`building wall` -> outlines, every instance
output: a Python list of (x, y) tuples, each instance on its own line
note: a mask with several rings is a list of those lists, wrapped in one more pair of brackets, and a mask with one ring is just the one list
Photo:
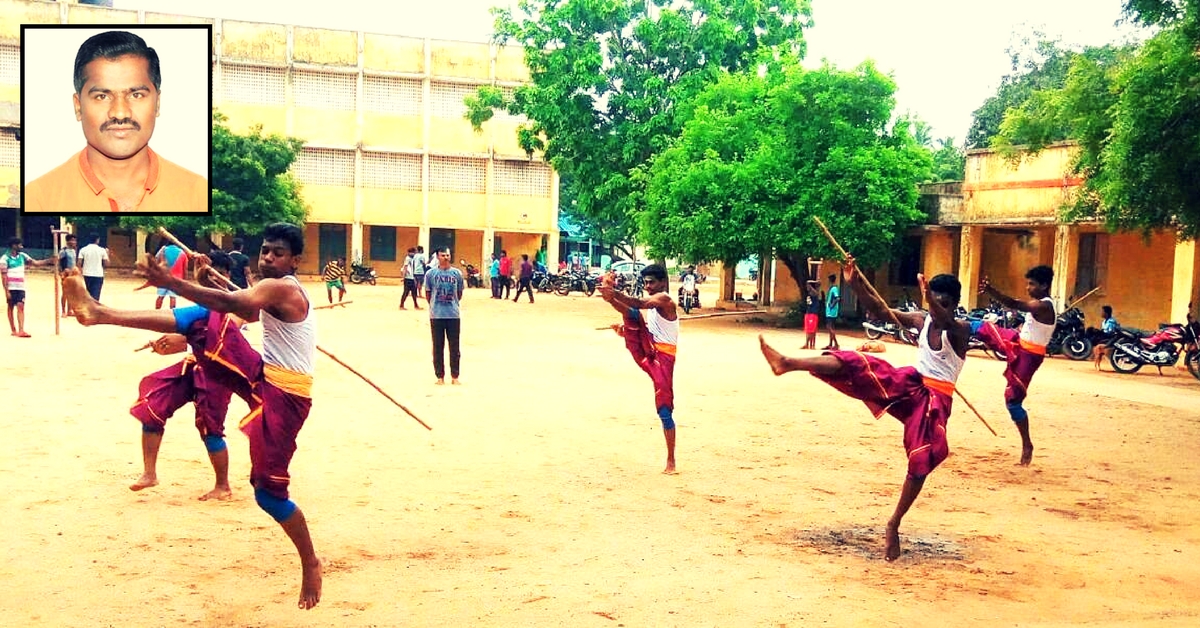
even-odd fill
[(1059, 209), (1071, 200), (1081, 180), (1067, 176), (1069, 164), (1075, 153), (1073, 145), (1060, 144), (1049, 147), (1036, 156), (1028, 157), (1014, 163), (989, 150), (968, 151), (962, 191), (963, 203), (961, 222), (968, 224), (1005, 224), (1056, 223)]
[(1159, 232), (1153, 234), (1148, 245), (1139, 234), (1126, 233), (1109, 235), (1107, 271), (1101, 291), (1080, 304), (1089, 325), (1097, 325), (1101, 318), (1101, 306), (1105, 304), (1113, 305), (1115, 318), (1123, 325), (1153, 330), (1161, 323), (1182, 322), (1182, 316), (1177, 320), (1171, 320), (1171, 301), (1175, 239), (1173, 234)]

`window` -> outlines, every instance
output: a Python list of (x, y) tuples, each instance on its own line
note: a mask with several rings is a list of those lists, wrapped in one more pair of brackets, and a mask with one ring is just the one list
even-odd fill
[(396, 261), (396, 249), (397, 231), (396, 227), (369, 226), (369, 238), (370, 260), (375, 261), (384, 261), (391, 262)]
[(394, 189), (420, 191), (422, 187), (422, 161), (419, 155), (396, 154), (373, 152), (364, 152), (362, 164), (362, 186), (367, 187), (385, 189)]
[(423, 113), (422, 109), (423, 105), (422, 99), (423, 93), (421, 81), (417, 80), (391, 77), (364, 76), (363, 95), (363, 108), (370, 111), (412, 116), (419, 116)]
[(271, 105), (285, 105), (285, 79), (284, 70), (280, 68), (268, 68), (223, 64), (221, 82), (222, 98), (227, 101)]
[(314, 148), (304, 147), (292, 167), (294, 172), (299, 180), (305, 184), (354, 187), (354, 151), (345, 150)]
[(918, 286), (917, 275), (920, 271), (922, 252), (922, 238), (918, 236), (904, 236), (889, 265), (889, 283), (894, 286)]
[(356, 75), (348, 74), (295, 70), (293, 74), (293, 98), (296, 106), (335, 110), (354, 111), (356, 107)]
[(15, 85), (20, 85), (20, 49), (18, 46), (0, 45), (0, 84)]
[(464, 101), (466, 97), (475, 95), (479, 86), (433, 82), (431, 86), (431, 114), (435, 117), (442, 118), (463, 119), (467, 111)]
[(1074, 291), (1076, 297), (1081, 296), (1097, 287), (1102, 286), (1106, 277), (1106, 270), (1108, 254), (1108, 234), (1098, 233), (1084, 233), (1079, 236), (1076, 277)]
[(13, 132), (16, 129), (0, 129), (0, 167), (9, 167), (16, 168), (20, 166), (20, 156), (21, 144), (16, 139)]
[(451, 253), (451, 259), (454, 260), (455, 242), (455, 230), (451, 229), (435, 228), (430, 228), (428, 257), (435, 265), (437, 257), (436, 254), (438, 250), (449, 249)]
[(529, 161), (507, 161), (497, 160), (495, 164), (495, 179), (493, 188), (496, 194), (541, 197), (550, 197), (550, 169), (545, 163)]
[(477, 193), (481, 194), (485, 192), (486, 161), (482, 159), (454, 157), (430, 156), (430, 191)]

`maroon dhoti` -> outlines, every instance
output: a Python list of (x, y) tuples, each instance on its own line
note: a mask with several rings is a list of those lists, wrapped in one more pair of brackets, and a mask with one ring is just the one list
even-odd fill
[(1003, 352), (1006, 356), (1007, 363), (1004, 375), (1006, 382), (1004, 397), (1007, 404), (1019, 404), (1025, 399), (1029, 385), (1033, 376), (1045, 359), (1044, 353), (1036, 353), (1036, 345), (1024, 345), (1020, 340), (1018, 331), (1014, 329), (1000, 328), (991, 322), (983, 322), (977, 334), (989, 348)]
[(651, 334), (646, 328), (640, 312), (635, 308), (631, 308), (624, 317), (624, 336), (626, 347), (639, 367), (649, 375), (654, 387), (655, 409), (673, 410), (673, 370), (675, 362), (675, 345), (655, 343)]
[(224, 423), (233, 390), (207, 374), (212, 368), (206, 368), (202, 358), (198, 360), (190, 356), (179, 363), (157, 371), (143, 378), (139, 385), (139, 398), (129, 412), (150, 431), (162, 432), (167, 421), (180, 408), (190, 402), (195, 403), (195, 423), (201, 437), (210, 436), (224, 437)]
[[(926, 476), (949, 455), (946, 428), (952, 405), (951, 395), (931, 387), (914, 367), (895, 367), (883, 360), (854, 351), (829, 351), (824, 354), (835, 356), (843, 365), (835, 374), (812, 374), (843, 393), (864, 402), (877, 419), (886, 412), (898, 419), (904, 426), (903, 443), (908, 456), (908, 475), (917, 479)], [(949, 383), (939, 382), (948, 387)]]

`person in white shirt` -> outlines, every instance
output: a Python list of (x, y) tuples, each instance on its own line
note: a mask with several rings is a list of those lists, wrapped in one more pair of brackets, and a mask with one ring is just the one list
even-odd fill
[(109, 255), (108, 250), (100, 245), (100, 235), (92, 234), (89, 239), (91, 243), (81, 249), (78, 255), (78, 260), (87, 290), (94, 300), (99, 301), (104, 280), (105, 267), (109, 261)]

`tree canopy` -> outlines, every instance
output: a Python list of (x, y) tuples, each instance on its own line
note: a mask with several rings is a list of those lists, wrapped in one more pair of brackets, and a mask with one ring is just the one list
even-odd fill
[(276, 222), (305, 223), (306, 209), (299, 192), (299, 184), (287, 171), (304, 144), (302, 140), (262, 134), (261, 126), (256, 126), (247, 134), (233, 133), (225, 123), (226, 117), (214, 109), (212, 136), (212, 215), (151, 216), (135, 214), (113, 216), (67, 216), (80, 229), (88, 231), (109, 226), (153, 230), (161, 226), (178, 233), (258, 233), (265, 225)]
[(807, 71), (796, 62), (775, 63), (762, 77), (754, 71), (727, 75), (706, 89), (681, 112), (682, 136), (638, 173), (647, 180), (646, 209), (641, 216), (642, 236), (657, 254), (697, 260), (719, 260), (730, 265), (755, 253), (772, 252), (787, 265), (798, 285), (807, 279), (806, 258), (837, 256), (811, 219), (818, 215), (867, 268), (888, 260), (897, 237), (924, 217), (918, 205), (917, 183), (928, 178), (932, 167), (930, 152), (917, 144), (906, 121), (892, 125), (895, 84), (868, 62), (846, 72), (829, 66)]
[(563, 194), (573, 200), (573, 211), (593, 224), (606, 225), (609, 243), (635, 240), (637, 212), (644, 202), (642, 184), (631, 175), (678, 135), (677, 108), (727, 71), (740, 71), (779, 51), (803, 54), (803, 29), (811, 25), (808, 0), (523, 0), (518, 16), (508, 9), (496, 10), (494, 39), (499, 43), (515, 42), (523, 47), (532, 82), (507, 93), (496, 87), (484, 87), (468, 100), (468, 118), (478, 130), (499, 108), (530, 120), (518, 130), (518, 143), (530, 154), (540, 151), (562, 177)]
[(1100, 217), (1110, 229), (1179, 228), (1186, 238), (1200, 234), (1200, 124), (1200, 0), (1129, 0), (1126, 4), (1127, 15), (1138, 22), (1160, 26), (1161, 30), (1136, 50), (1117, 49), (1110, 58), (1073, 58), (1063, 87), (1040, 90), (1024, 104), (1008, 112), (993, 145), (1014, 160), (1027, 152), (1037, 152), (1059, 137), (1051, 129), (1065, 128), (1067, 137), (1079, 141), (1079, 151), (1071, 166), (1074, 173), (1084, 177), (1083, 189), (1067, 213), (1068, 218)]

